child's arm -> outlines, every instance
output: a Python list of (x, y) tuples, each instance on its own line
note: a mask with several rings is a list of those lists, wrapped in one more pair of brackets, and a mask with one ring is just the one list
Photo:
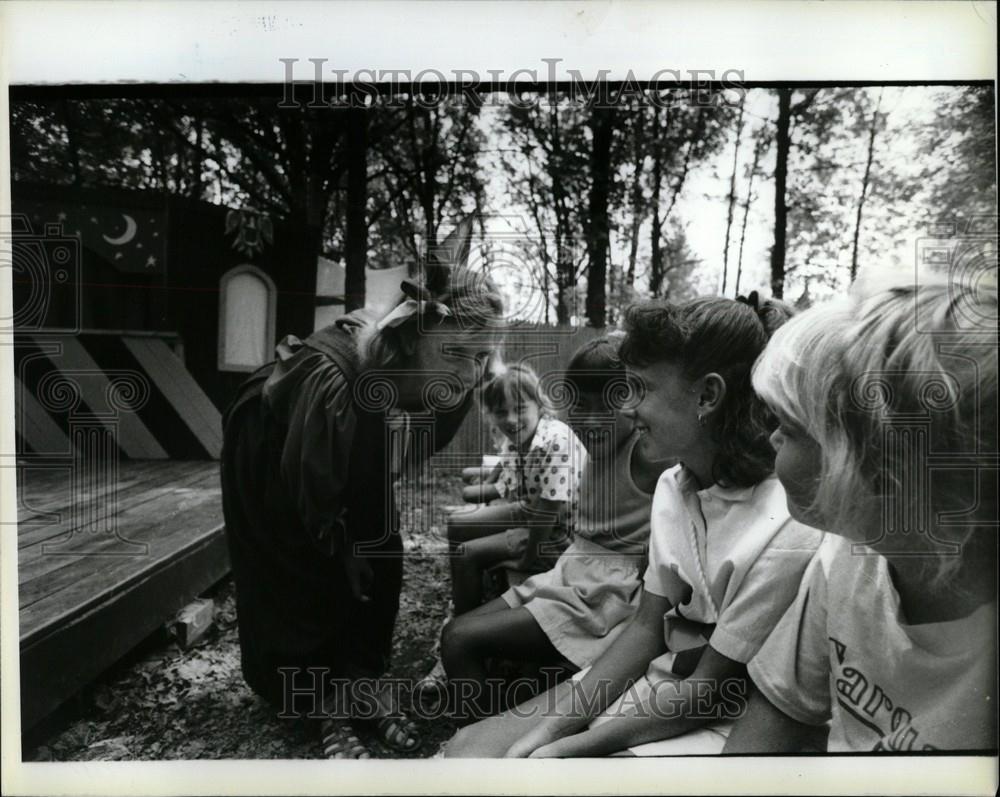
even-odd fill
[(664, 680), (654, 684), (653, 691), (596, 727), (557, 741), (536, 750), (531, 757), (570, 757), (607, 755), (641, 744), (675, 737), (721, 718), (719, 711), (723, 699), (733, 700), (735, 708), (742, 704), (742, 696), (745, 689), (745, 665), (728, 658), (707, 646), (694, 673), (687, 679)]
[(472, 508), (457, 508), (448, 516), (448, 525), (452, 533), (449, 538), (457, 540), (473, 539), (502, 531), (508, 528), (523, 525), (521, 520), (525, 510), (519, 502), (502, 503)]
[(670, 608), (670, 602), (665, 598), (643, 590), (638, 608), (620, 637), (594, 664), (588, 673), (569, 691), (552, 712), (509, 749), (506, 757), (527, 757), (540, 748), (577, 733), (621, 695), (629, 684), (644, 674), (650, 661), (666, 651), (663, 635), (663, 616)]
[(826, 752), (827, 727), (807, 725), (789, 717), (773, 705), (751, 682), (750, 693), (745, 712), (730, 734), (723, 750), (724, 754), (768, 753), (775, 754), (807, 751)]
[(473, 484), (483, 484), (496, 482), (499, 477), (503, 467), (501, 462), (491, 466), (480, 465), (482, 466), (467, 467), (462, 470), (462, 478), (464, 483), (468, 485)]
[(500, 497), (500, 493), (495, 483), (480, 483), (464, 486), (462, 492), (463, 500), (470, 503), (487, 503)]
[(537, 501), (530, 505), (525, 502), (500, 503), (467, 510), (458, 508), (448, 516), (449, 539), (456, 541), (475, 539), (497, 533), (510, 528), (528, 526), (535, 532), (535, 525), (540, 540), (555, 521), (557, 516), (552, 517), (549, 525), (545, 525), (549, 512), (541, 505), (549, 502)]

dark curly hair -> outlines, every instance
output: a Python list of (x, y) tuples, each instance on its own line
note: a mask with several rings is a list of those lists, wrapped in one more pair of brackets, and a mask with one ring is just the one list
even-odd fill
[(793, 315), (793, 309), (785, 303), (774, 299), (759, 301), (754, 293), (749, 300), (717, 297), (700, 297), (682, 304), (673, 304), (657, 301), (630, 306), (625, 315), (626, 336), (618, 352), (627, 365), (643, 367), (659, 362), (671, 362), (679, 365), (685, 377), (693, 380), (715, 371), (725, 380), (727, 391), (710, 431), (720, 448), (712, 469), (713, 478), (722, 485), (743, 487), (755, 485), (773, 471), (775, 453), (768, 440), (778, 423), (764, 402), (754, 394), (750, 379), (752, 366), (775, 330)]

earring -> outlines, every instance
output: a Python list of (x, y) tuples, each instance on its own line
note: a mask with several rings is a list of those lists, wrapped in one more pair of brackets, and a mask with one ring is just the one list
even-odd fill
[(697, 415), (697, 419), (700, 426), (704, 427), (705, 425), (705, 420), (703, 414), (699, 412)]

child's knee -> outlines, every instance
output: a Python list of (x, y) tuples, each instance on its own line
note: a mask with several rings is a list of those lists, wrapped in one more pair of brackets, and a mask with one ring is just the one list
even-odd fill
[(441, 653), (445, 663), (469, 654), (472, 647), (473, 636), (469, 633), (468, 622), (459, 617), (448, 622), (442, 630), (441, 639)]

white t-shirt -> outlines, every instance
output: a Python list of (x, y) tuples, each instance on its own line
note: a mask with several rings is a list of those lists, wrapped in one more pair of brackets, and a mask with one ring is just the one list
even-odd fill
[(754, 487), (728, 488), (714, 485), (699, 491), (690, 473), (680, 464), (662, 473), (654, 495), (651, 517), (650, 562), (644, 577), (644, 589), (669, 601), (672, 607), (664, 616), (665, 641), (669, 652), (652, 661), (646, 675), (652, 679), (690, 675), (691, 656), (677, 660), (677, 653), (702, 649), (708, 642), (718, 652), (734, 661), (747, 662), (755, 655), (794, 598), (803, 573), (824, 534), (790, 519), (782, 486), (772, 474)]
[(894, 752), (933, 750), (969, 751), (996, 749), (996, 603), (986, 604), (965, 618), (947, 622), (906, 625), (885, 559), (867, 548), (853, 554), (851, 541), (829, 534), (804, 576), (799, 594), (748, 669), (754, 683), (775, 707), (799, 722), (812, 725), (830, 724), (828, 751), (835, 752), (880, 750)]

